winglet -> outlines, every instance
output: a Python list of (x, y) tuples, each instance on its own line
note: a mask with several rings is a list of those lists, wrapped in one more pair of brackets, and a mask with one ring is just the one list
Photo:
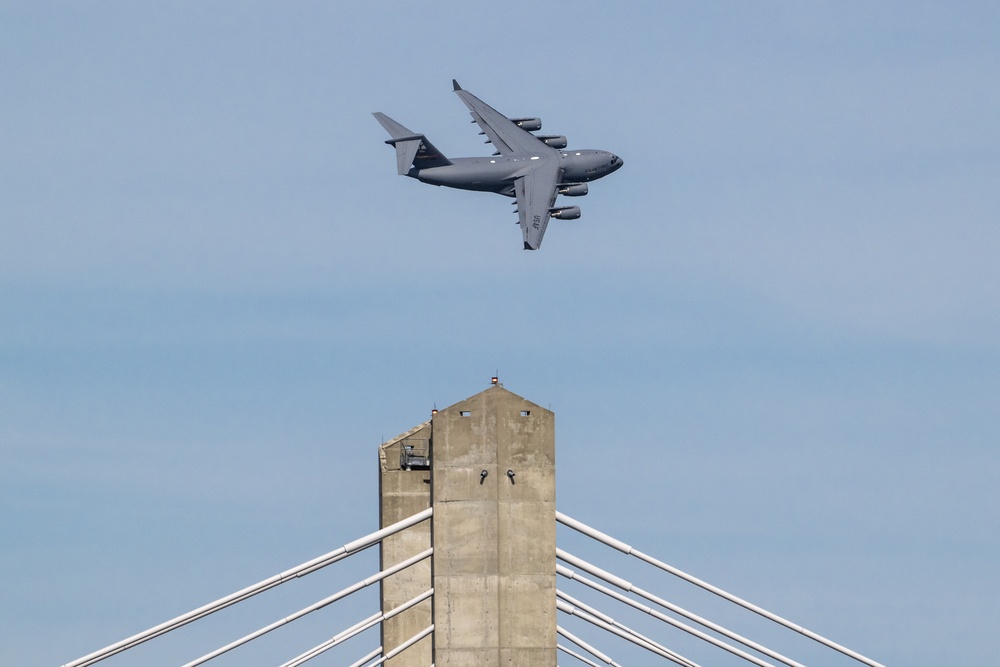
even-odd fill
[(461, 86), (458, 84), (457, 80), (453, 79), (453, 90), (456, 91), (462, 90)]

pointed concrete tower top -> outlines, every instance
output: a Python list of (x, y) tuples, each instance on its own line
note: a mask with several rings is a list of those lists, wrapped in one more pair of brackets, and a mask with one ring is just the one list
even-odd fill
[(517, 665), (525, 667), (555, 667), (555, 466), (554, 413), (497, 385), (438, 412), (431, 420), (431, 503), (433, 507), (433, 580), (436, 600), (447, 603), (434, 605), (435, 665)]

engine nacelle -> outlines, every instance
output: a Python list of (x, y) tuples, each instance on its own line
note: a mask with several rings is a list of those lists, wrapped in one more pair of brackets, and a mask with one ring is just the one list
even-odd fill
[(571, 206), (567, 207), (554, 208), (549, 211), (552, 218), (564, 220), (569, 220), (576, 219), (581, 217), (581, 209), (577, 206)]
[(540, 136), (540, 135), (536, 137), (549, 146), (558, 149), (564, 148), (569, 144), (565, 135), (552, 135)]
[(509, 119), (519, 127), (527, 131), (536, 131), (541, 129), (542, 125), (541, 119), (536, 117), (537, 118), (515, 118)]
[(565, 196), (569, 196), (573, 197), (578, 196), (585, 196), (588, 192), (588, 183), (566, 183), (558, 185), (558, 193)]

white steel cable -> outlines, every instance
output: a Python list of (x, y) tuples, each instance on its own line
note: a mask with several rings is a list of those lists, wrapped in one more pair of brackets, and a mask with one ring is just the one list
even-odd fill
[(380, 659), (373, 663), (371, 667), (378, 665), (398, 655), (419, 641), (433, 632), (434, 628), (434, 624), (431, 625), (411, 637), (394, 649), (383, 655)]
[(183, 665), (183, 667), (196, 667), (235, 648), (247, 643), (319, 609), (323, 608), (360, 590), (372, 584), (377, 583), (390, 576), (428, 557), (433, 553), (433, 549), (428, 549), (389, 568), (356, 583), (301, 610), (261, 628), (217, 649)]
[(282, 664), (281, 667), (297, 667), (368, 629), (409, 609), (432, 596), (433, 587), (423, 593), (409, 600), (385, 614), (377, 613), (360, 622), (287, 662)]
[(622, 667), (606, 655), (583, 640), (561, 627), (557, 625), (557, 633), (588, 652), (593, 655), (606, 664), (612, 667)]
[(378, 612), (344, 630), (331, 638), (288, 661), (282, 664), (281, 667), (296, 667), (337, 645), (378, 624), (381, 620), (382, 614)]
[(592, 667), (600, 667), (599, 664), (563, 645), (557, 643), (557, 650), (563, 651), (563, 652)]
[(380, 654), (382, 650), (382, 646), (380, 646), (372, 651), (364, 657), (352, 664), (350, 667), (360, 667)]
[(301, 577), (363, 550), (379, 542), (386, 537), (406, 529), (427, 519), (432, 515), (432, 507), (345, 545), (338, 549), (283, 572), (175, 618), (63, 665), (62, 667), (85, 667), (161, 635), (286, 582), (294, 578)]
[[(717, 639), (679, 622), (673, 621), (672, 625), (688, 632), (697, 637), (729, 652), (760, 667), (775, 667), (774, 665), (745, 652), (740, 649), (726, 644)], [(654, 644), (653, 640), (638, 633), (604, 613), (584, 603), (561, 591), (557, 590), (557, 596), (566, 602), (585, 611), (606, 622)], [(662, 646), (663, 650), (669, 650)]]
[[(557, 557), (627, 592), (631, 592), (650, 601), (748, 647), (792, 667), (806, 667), (796, 661), (671, 603), (638, 587), (623, 579), (561, 550), (557, 550)], [(564, 566), (557, 564), (557, 574), (578, 582), (641, 611), (727, 651), (733, 652), (732, 647), (702, 632), (604, 586), (577, 574)], [(740, 657), (744, 657), (740, 651)]]
[[(609, 616), (561, 591), (557, 591), (557, 598), (575, 609), (569, 613), (584, 618), (576, 609), (619, 629), (631, 637), (638, 645), (649, 645), (670, 656), (674, 661), (687, 667), (697, 667), (694, 663), (650, 638), (616, 621)], [(774, 667), (769, 664), (760, 667)]]
[(561, 599), (557, 599), (557, 609), (581, 619), (664, 658), (684, 667), (700, 667), (698, 664), (674, 652), (630, 629), (614, 625), (585, 611), (582, 607), (577, 607)]
[(764, 609), (645, 554), (624, 543), (563, 514), (557, 511), (556, 516), (557, 521), (587, 536), (597, 540), (628, 555), (633, 556), (686, 581), (785, 627), (871, 667), (886, 667), (882, 664)]

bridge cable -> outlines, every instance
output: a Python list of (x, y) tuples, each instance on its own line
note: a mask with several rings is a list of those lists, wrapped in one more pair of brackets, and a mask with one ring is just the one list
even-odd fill
[(557, 650), (563, 651), (563, 652), (592, 667), (600, 667), (599, 664), (563, 645), (557, 643)]
[(282, 664), (281, 667), (296, 667), (329, 650), (341, 643), (409, 609), (432, 596), (434, 588), (414, 597), (385, 614), (378, 612), (311, 649)]
[(635, 557), (701, 588), (796, 632), (825, 646), (872, 667), (886, 667), (882, 664), (764, 609), (645, 554), (624, 543), (563, 514), (557, 511), (556, 520), (560, 523), (624, 553)]
[(293, 667), (301, 664), (337, 645), (373, 627), (381, 622), (382, 614), (378, 612), (344, 630), (328, 640), (284, 663), (280, 667)]
[[(726, 644), (712, 637), (678, 622), (674, 622), (681, 628), (689, 631), (695, 636), (729, 652), (760, 667), (775, 667), (774, 665), (745, 652), (740, 649)], [(566, 602), (598, 618), (631, 634), (651, 643), (656, 643), (650, 639), (641, 635), (628, 627), (616, 621), (606, 614), (584, 603), (561, 591), (557, 590), (557, 596)]]
[[(557, 558), (573, 565), (621, 589), (635, 594), (741, 644), (792, 667), (806, 667), (796, 661), (669, 602), (636, 586), (625, 580), (565, 552), (557, 549)], [(739, 650), (709, 635), (676, 620), (656, 610), (578, 574), (562, 565), (557, 564), (557, 574), (578, 582), (643, 612), (714, 645), (737, 655), (743, 656)]]
[(364, 657), (352, 664), (350, 667), (360, 667), (376, 657), (382, 652), (382, 647), (380, 646), (372, 651)]
[(557, 609), (581, 619), (664, 658), (684, 667), (700, 667), (698, 664), (666, 648), (654, 641), (630, 629), (613, 625), (579, 607), (573, 605), (562, 599), (556, 599)]
[(323, 608), (352, 594), (374, 583), (378, 583), (387, 577), (409, 567), (414, 564), (431, 556), (433, 549), (428, 549), (395, 565), (339, 591), (290, 615), (261, 628), (207, 654), (187, 663), (182, 667), (196, 667), (227, 652), (262, 636), (276, 629), (301, 618), (308, 614)]
[(434, 632), (434, 624), (431, 625), (411, 637), (394, 649), (384, 654), (381, 658), (370, 665), (369, 667), (374, 667), (398, 655), (425, 637)]
[(561, 627), (557, 625), (557, 634), (562, 636), (583, 649), (606, 664), (612, 667), (622, 667), (605, 654), (578, 637)]
[(345, 545), (338, 549), (283, 572), (175, 618), (63, 665), (62, 667), (86, 667), (199, 619), (298, 577), (304, 576), (368, 548), (385, 538), (428, 519), (432, 515), (433, 509), (429, 508), (408, 518)]

